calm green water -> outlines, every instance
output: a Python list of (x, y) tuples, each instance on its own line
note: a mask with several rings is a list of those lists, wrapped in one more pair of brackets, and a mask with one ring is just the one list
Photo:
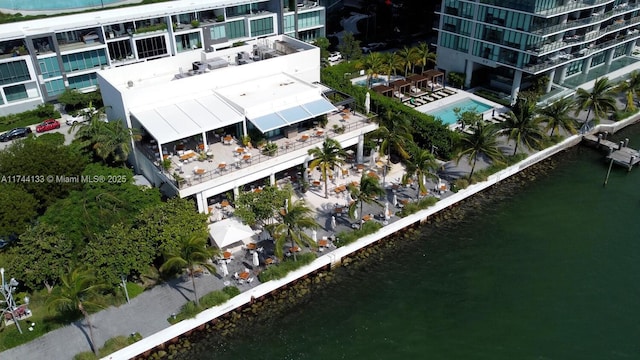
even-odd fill
[[(607, 187), (601, 186), (607, 170), (601, 154), (585, 148), (560, 156), (560, 167), (519, 190), (517, 196), (502, 194), (453, 225), (425, 227), (413, 242), (401, 242), (402, 248), (364, 270), (340, 269), (340, 279), (333, 287), (315, 292), (312, 300), (292, 309), (277, 319), (255, 325), (253, 329), (222, 344), (199, 345), (188, 359), (542, 359), (640, 359), (640, 220), (640, 168), (630, 172), (614, 168)], [(626, 133), (632, 144), (640, 144), (640, 129), (634, 129), (635, 133)]]

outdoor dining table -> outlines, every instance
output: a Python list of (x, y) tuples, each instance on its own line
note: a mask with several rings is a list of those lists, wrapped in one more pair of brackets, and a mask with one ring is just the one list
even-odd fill
[(221, 206), (224, 207), (226, 207), (230, 205), (228, 201), (226, 200), (222, 200), (221, 202)]
[(269, 257), (267, 258), (266, 258), (264, 262), (265, 262), (266, 265), (270, 265), (274, 262), (273, 258)]
[(228, 251), (225, 251), (223, 254), (224, 259), (227, 260), (231, 259), (232, 253)]
[(322, 239), (318, 241), (318, 246), (321, 247), (327, 247), (328, 245), (328, 240), (324, 239)]
[(235, 149), (235, 152), (239, 154), (243, 154), (245, 152), (245, 148), (241, 147), (239, 147)]
[(366, 222), (367, 221), (371, 220), (372, 218), (373, 217), (369, 214), (368, 214), (364, 216), (363, 216), (362, 220)]
[(314, 180), (312, 183), (314, 186), (319, 187), (321, 184), (322, 183), (318, 180)]
[(319, 129), (316, 133), (316, 136), (320, 137), (324, 135), (324, 131), (320, 130)]
[(249, 154), (245, 154), (242, 159), (246, 161), (250, 161), (251, 159), (251, 155)]
[(223, 170), (227, 169), (226, 168), (226, 163), (221, 163), (218, 165), (218, 169)]
[(337, 186), (334, 190), (336, 193), (340, 193), (346, 190), (346, 186), (344, 185), (339, 185), (341, 186)]
[(240, 273), (239, 272), (238, 277), (243, 280), (247, 280), (249, 278), (250, 274), (249, 272), (245, 271)]
[(226, 144), (231, 144), (231, 143), (233, 139), (233, 137), (231, 136), (225, 136), (223, 139), (223, 143)]
[(295, 247), (292, 247), (288, 250), (291, 252), (299, 252), (302, 250), (297, 246), (293, 246)]
[(255, 250), (257, 247), (258, 246), (254, 243), (250, 243), (246, 245), (246, 248), (249, 250)]
[(342, 207), (336, 207), (335, 209), (335, 213), (337, 214), (341, 214), (343, 212), (344, 208)]
[(309, 139), (309, 135), (304, 134), (304, 135), (301, 136), (300, 140), (303, 141), (307, 141)]
[(195, 170), (195, 172), (197, 175), (201, 175), (205, 173), (206, 171), (206, 170), (202, 168), (199, 168)]

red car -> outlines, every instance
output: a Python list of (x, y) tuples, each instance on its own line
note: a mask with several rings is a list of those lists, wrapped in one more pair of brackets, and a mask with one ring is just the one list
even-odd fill
[(51, 130), (60, 128), (60, 122), (56, 120), (52, 119), (49, 119), (44, 121), (40, 124), (36, 126), (36, 132), (40, 133), (42, 132), (49, 131)]

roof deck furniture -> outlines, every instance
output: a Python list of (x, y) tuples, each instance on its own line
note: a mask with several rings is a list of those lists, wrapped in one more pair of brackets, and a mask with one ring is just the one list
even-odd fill
[(231, 145), (233, 141), (233, 137), (229, 135), (228, 135), (223, 138), (223, 144), (226, 145)]
[(372, 88), (374, 91), (384, 96), (391, 97), (393, 97), (393, 93), (394, 89), (391, 87), (383, 85), (379, 85)]
[(409, 93), (411, 88), (412, 83), (408, 81), (400, 79), (390, 83), (389, 86), (394, 88), (394, 90), (398, 91), (401, 93)]
[(440, 84), (444, 84), (444, 73), (440, 71), (433, 69), (430, 70), (424, 71), (421, 75), (428, 79), (427, 80), (432, 82), (436, 85)]
[(305, 134), (304, 134), (300, 137), (300, 141), (304, 142), (308, 140), (310, 138), (309, 135)]
[(413, 84), (413, 86), (419, 89), (422, 89), (427, 87), (427, 82), (429, 79), (425, 76), (419, 74), (415, 74), (407, 77), (406, 79)]

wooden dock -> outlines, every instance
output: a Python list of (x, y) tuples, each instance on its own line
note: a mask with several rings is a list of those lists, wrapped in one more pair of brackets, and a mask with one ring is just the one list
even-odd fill
[(628, 147), (628, 139), (615, 143), (606, 139), (607, 134), (590, 134), (583, 136), (583, 141), (594, 146), (599, 149), (604, 149), (607, 153), (607, 160), (611, 161), (614, 164), (625, 167), (630, 171), (634, 165), (640, 163), (640, 151)]

